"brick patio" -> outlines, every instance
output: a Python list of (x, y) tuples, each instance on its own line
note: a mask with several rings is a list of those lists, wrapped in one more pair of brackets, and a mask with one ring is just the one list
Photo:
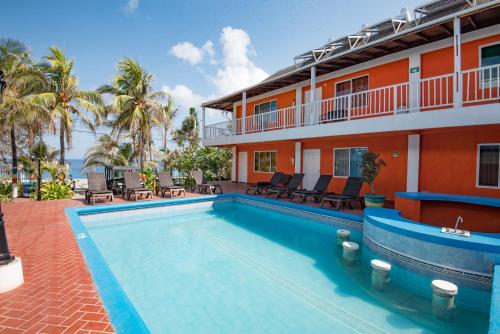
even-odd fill
[[(20, 287), (8, 293), (0, 294), (0, 333), (112, 333), (113, 329), (82, 256), (64, 212), (64, 208), (86, 205), (81, 199), (38, 202), (26, 200), (17, 200), (16, 202), (2, 205), (11, 253), (22, 258), (25, 283)], [(247, 186), (225, 182), (224, 187), (225, 192), (244, 192)], [(116, 198), (115, 203), (125, 202), (120, 198)], [(188, 197), (200, 195), (187, 193)]]

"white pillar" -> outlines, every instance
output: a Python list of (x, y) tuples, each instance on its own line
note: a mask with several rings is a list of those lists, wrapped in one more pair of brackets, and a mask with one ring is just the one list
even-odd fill
[(301, 126), (302, 118), (301, 112), (302, 98), (302, 87), (298, 87), (297, 89), (296, 87), (296, 95), (295, 99), (296, 103), (295, 118), (295, 126), (297, 127)]
[(245, 133), (246, 131), (246, 96), (246, 92), (243, 92), (242, 95), (242, 123), (241, 121), (242, 127), (242, 133)]
[(231, 176), (231, 180), (232, 182), (236, 182), (237, 180), (236, 176), (237, 160), (237, 148), (238, 147), (234, 146), (232, 148), (232, 165)]
[[(409, 58), (409, 95), (410, 93), (409, 102), (409, 111), (412, 112), (419, 111), (420, 97), (420, 81), (421, 77), (420, 68), (421, 57), (420, 53), (412, 53)], [(401, 97), (397, 97), (400, 103), (405, 99)], [(401, 91), (396, 91), (396, 94), (401, 94)]]
[(202, 141), (202, 146), (205, 138), (205, 107), (202, 107), (202, 127), (201, 131)]
[(295, 173), (301, 173), (301, 167), (302, 163), (301, 161), (302, 153), (301, 142), (295, 142), (295, 163), (294, 167), (295, 169)]
[(407, 175), (407, 181), (406, 192), (419, 192), (419, 166), (420, 144), (420, 134), (415, 134), (413, 135), (408, 135), (408, 140)]
[(235, 103), (233, 103), (232, 123), (232, 133), (234, 136), (237, 132), (237, 107)]
[(454, 107), (459, 109), (462, 105), (462, 85), (461, 62), (461, 26), (459, 17), (455, 17), (454, 20), (454, 82)]
[(314, 104), (315, 100), (316, 80), (316, 67), (312, 65), (311, 70), (311, 77), (310, 96), (309, 119), (311, 125), (315, 124), (314, 123)]

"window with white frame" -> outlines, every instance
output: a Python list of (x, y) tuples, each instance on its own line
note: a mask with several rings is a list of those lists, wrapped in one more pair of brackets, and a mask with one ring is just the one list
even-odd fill
[(493, 187), (500, 187), (500, 144), (480, 144), (478, 147), (478, 153), (477, 176), (477, 182), (478, 186)]
[(480, 48), (480, 56), (481, 72), (483, 88), (491, 86), (494, 87), (498, 86), (498, 82), (500, 67), (500, 43), (492, 45), (484, 46)]
[(254, 152), (254, 171), (257, 172), (267, 172), (271, 173), (276, 171), (276, 158), (277, 154), (276, 151), (258, 151)]
[(275, 113), (266, 114), (266, 113), (277, 110), (277, 104), (276, 100), (272, 100), (274, 101), (270, 101), (254, 105), (254, 116), (260, 115), (261, 114), (265, 114), (265, 115), (258, 117), (254, 117), (254, 123), (255, 122), (254, 126), (258, 129), (262, 126), (266, 129), (271, 123), (276, 122), (277, 117)]
[(347, 177), (351, 176), (356, 177), (360, 177), (362, 173), (362, 162), (363, 154), (369, 150), (365, 147), (355, 147), (353, 148), (334, 148), (334, 176), (339, 177)]

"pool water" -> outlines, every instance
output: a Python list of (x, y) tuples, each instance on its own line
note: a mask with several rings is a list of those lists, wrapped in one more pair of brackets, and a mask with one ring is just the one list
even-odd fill
[[(488, 330), (489, 291), (467, 289), (469, 294), (477, 294), (483, 305), (468, 306), (466, 300), (459, 303), (452, 320), (445, 322), (434, 319), (431, 314), (431, 278), (420, 276), (408, 286), (393, 277), (387, 292), (376, 292), (371, 289), (369, 261), (374, 255), (362, 248), (363, 258), (355, 265), (347, 267), (342, 260), (342, 250), (336, 244), (336, 227), (299, 217), (234, 201), (208, 202), (80, 216), (100, 252), (139, 314), (153, 333), (365, 333), (482, 333)], [(351, 239), (362, 244), (362, 233), (352, 229)], [(392, 271), (405, 270), (394, 266)], [(419, 289), (418, 284), (428, 287)]]

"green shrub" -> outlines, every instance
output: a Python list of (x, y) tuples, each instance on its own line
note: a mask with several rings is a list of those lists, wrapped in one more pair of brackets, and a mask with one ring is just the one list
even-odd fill
[(375, 195), (375, 185), (374, 187), (375, 180), (379, 173), (382, 168), (386, 166), (385, 161), (379, 158), (379, 154), (372, 152), (367, 152), (363, 154), (362, 167), (363, 172), (362, 173), (362, 180), (370, 186), (370, 195)]
[(6, 180), (2, 180), (0, 183), (0, 203), (6, 203), (11, 201), (12, 199), (12, 184), (10, 181)]
[[(64, 182), (56, 181), (50, 181), (42, 184), (41, 189), (41, 199), (44, 200), (70, 199), (73, 197), (73, 192), (70, 185)], [(32, 198), (36, 198), (36, 192), (31, 195)]]
[(148, 167), (147, 166), (141, 174), (142, 178), (144, 182), (145, 187), (154, 192), (156, 187), (156, 175), (152, 168)]

